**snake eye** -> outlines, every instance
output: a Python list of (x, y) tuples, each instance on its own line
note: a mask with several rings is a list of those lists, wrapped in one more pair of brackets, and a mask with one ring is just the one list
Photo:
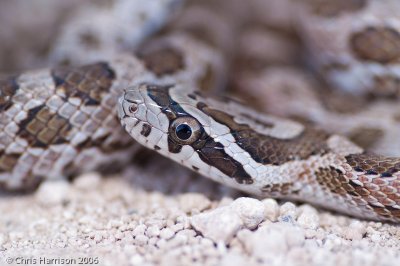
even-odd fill
[(198, 121), (195, 119), (191, 117), (179, 117), (172, 122), (169, 130), (170, 132), (170, 136), (177, 142), (181, 144), (190, 144), (194, 142), (199, 138), (201, 134), (202, 128)]

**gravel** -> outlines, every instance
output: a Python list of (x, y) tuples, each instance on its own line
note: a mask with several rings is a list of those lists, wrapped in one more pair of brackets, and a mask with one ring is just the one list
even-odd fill
[(289, 202), (278, 202), (273, 199), (260, 200), (243, 195), (200, 177), (194, 177), (185, 169), (168, 165), (170, 171), (165, 171), (168, 161), (156, 168), (134, 166), (119, 175), (102, 178), (98, 173), (87, 173), (70, 182), (56, 180), (43, 183), (35, 193), (24, 195), (1, 195), (0, 200), (0, 264), (39, 264), (40, 260), (52, 260), (53, 264), (78, 264), (83, 261), (88, 264), (111, 265), (290, 265), (400, 265), (400, 227), (392, 224), (359, 220), (318, 209), (308, 205), (299, 205)]

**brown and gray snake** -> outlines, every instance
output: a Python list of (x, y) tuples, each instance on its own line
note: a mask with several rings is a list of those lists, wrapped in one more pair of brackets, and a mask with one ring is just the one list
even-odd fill
[[(36, 187), (42, 180), (73, 176), (86, 171), (126, 165), (137, 152), (140, 143), (209, 178), (257, 196), (280, 198), (310, 203), (351, 215), (368, 219), (400, 223), (400, 155), (398, 134), (400, 127), (400, 3), (394, 0), (358, 0), (346, 1), (306, 0), (290, 4), (288, 0), (283, 8), (296, 25), (295, 30), (305, 50), (306, 58), (298, 69), (308, 69), (301, 74), (283, 63), (292, 46), (281, 45), (289, 51), (277, 59), (278, 55), (253, 46), (251, 51), (240, 52), (242, 45), (232, 45), (232, 39), (253, 36), (256, 23), (268, 26), (268, 34), (279, 32), (273, 22), (253, 19), (241, 24), (242, 31), (232, 30), (232, 17), (213, 16), (211, 10), (188, 6), (169, 27), (165, 36), (148, 40), (134, 52), (122, 51), (110, 54), (103, 60), (77, 67), (72, 59), (72, 66), (62, 66), (10, 75), (0, 80), (0, 185), (5, 191), (28, 190)], [(225, 97), (211, 97), (209, 93), (223, 89), (228, 69), (234, 73), (230, 82), (237, 96), (253, 100), (251, 104)], [(359, 140), (363, 132), (370, 132), (371, 128), (379, 130), (373, 143), (370, 138)], [(311, 91), (310, 86), (336, 88), (340, 93), (327, 90), (320, 92)], [(263, 1), (253, 0), (258, 8), (268, 8)], [(310, 82), (306, 81), (312, 75), (319, 77)], [(233, 10), (229, 10), (236, 19), (240, 17)], [(278, 67), (272, 65), (271, 60), (279, 61)], [(373, 145), (382, 155), (372, 152)], [(202, 19), (196, 20), (196, 11)], [(257, 35), (254, 40), (264, 40)]]

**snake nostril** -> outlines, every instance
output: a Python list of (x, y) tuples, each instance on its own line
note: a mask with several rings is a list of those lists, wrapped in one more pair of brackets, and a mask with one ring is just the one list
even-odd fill
[(135, 113), (138, 109), (138, 108), (137, 104), (133, 104), (129, 106), (129, 110), (131, 113)]

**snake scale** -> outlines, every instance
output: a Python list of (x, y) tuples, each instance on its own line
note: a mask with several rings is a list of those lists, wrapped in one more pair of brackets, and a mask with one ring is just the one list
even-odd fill
[[(85, 171), (128, 163), (140, 143), (209, 178), (257, 196), (279, 198), (307, 202), (351, 215), (374, 220), (400, 222), (400, 158), (374, 154), (341, 135), (330, 133), (316, 126), (256, 111), (248, 104), (225, 97), (212, 97), (204, 91), (223, 86), (219, 79), (228, 60), (222, 58), (218, 52), (186, 35), (172, 33), (167, 37), (154, 39), (134, 53), (118, 53), (107, 60), (78, 67), (72, 66), (30, 71), (0, 80), (0, 186), (7, 190), (18, 190), (36, 187), (42, 179), (74, 175)], [(327, 80), (344, 90), (354, 89), (356, 95), (368, 94), (396, 101), (400, 90), (395, 80), (400, 58), (400, 23), (394, 11), (400, 7), (395, 1), (372, 1), (362, 0), (328, 2), (323, 0), (307, 0), (307, 16), (295, 16), (301, 23), (301, 29), (310, 41), (311, 57), (315, 57), (314, 65)], [(334, 29), (333, 24), (344, 24), (357, 15), (368, 22), (365, 27), (360, 21), (341, 31), (337, 39), (328, 38)], [(377, 82), (384, 83), (386, 91), (374, 91)], [(351, 43), (350, 48), (342, 48), (342, 42)], [(219, 46), (227, 43), (221, 37)], [(361, 79), (361, 86), (353, 85)], [(325, 35), (319, 32), (326, 28)], [(231, 54), (227, 45), (226, 54)]]

